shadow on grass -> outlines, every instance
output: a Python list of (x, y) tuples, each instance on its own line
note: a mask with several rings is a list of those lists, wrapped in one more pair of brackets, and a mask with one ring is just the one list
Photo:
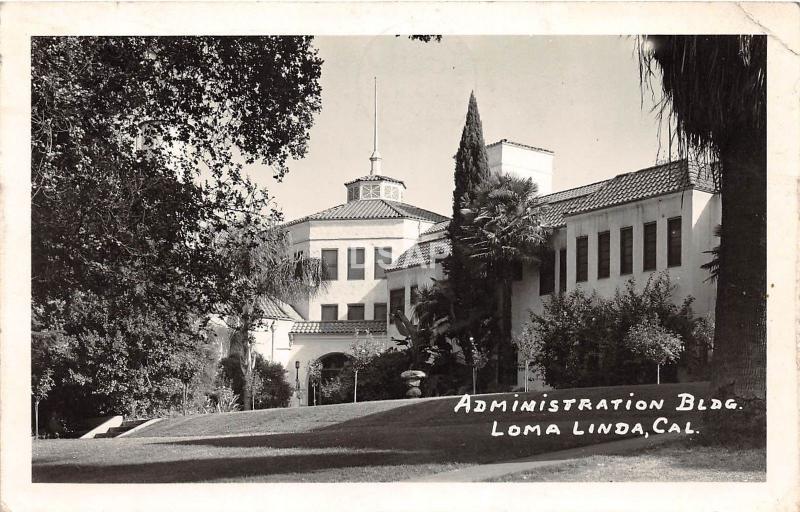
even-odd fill
[(361, 467), (396, 465), (426, 462), (432, 460), (423, 454), (382, 452), (360, 452), (353, 453), (260, 456), (256, 457), (224, 457), (109, 465), (75, 464), (38, 464), (33, 467), (32, 482), (66, 483), (70, 482), (93, 483), (181, 483), (223, 479), (256, 479), (284, 474), (303, 473)]

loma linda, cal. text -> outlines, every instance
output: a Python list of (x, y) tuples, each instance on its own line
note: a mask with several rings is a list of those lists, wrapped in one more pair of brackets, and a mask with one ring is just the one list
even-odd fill
[[(691, 427), (691, 422), (687, 421), (684, 425), (672, 422), (663, 416), (655, 419), (647, 431), (641, 422), (631, 424), (626, 422), (592, 422), (582, 423), (578, 421), (573, 422), (570, 434), (577, 436), (587, 434), (610, 435), (621, 435), (619, 436), (638, 434), (648, 438), (651, 432), (655, 434), (670, 433), (680, 433), (693, 434), (698, 432)], [(538, 424), (528, 424), (524, 425), (510, 424), (504, 427), (500, 427), (495, 419), (492, 423), (491, 437), (509, 436), (513, 437), (533, 435), (537, 436), (548, 435), (561, 435), (562, 431), (558, 424), (552, 423), (544, 425)]]

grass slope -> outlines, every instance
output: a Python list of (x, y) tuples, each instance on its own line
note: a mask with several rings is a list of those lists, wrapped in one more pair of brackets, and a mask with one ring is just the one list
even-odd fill
[(586, 419), (648, 418), (664, 415), (678, 418), (686, 415), (674, 412), (678, 393), (687, 392), (699, 397), (708, 393), (708, 383), (675, 384), (565, 389), (545, 392), (478, 395), (473, 398), (487, 400), (506, 400), (510, 408), (512, 400), (585, 398), (595, 401), (601, 399), (629, 398), (650, 400), (664, 398), (665, 402), (663, 412), (651, 411), (578, 411), (542, 412), (496, 411), (489, 413), (453, 413), (454, 408), (461, 397), (448, 397), (411, 400), (397, 400), (342, 404), (313, 407), (262, 410), (221, 414), (202, 415), (166, 420), (135, 433), (130, 437), (164, 437), (241, 435), (308, 432), (329, 429), (335, 430), (370, 427), (412, 428), (455, 425), (490, 425), (492, 420), (497, 420), (499, 424), (549, 422), (559, 422)]
[[(588, 398), (595, 400), (620, 398), (665, 399), (663, 411), (572, 411), (527, 413), (507, 412), (456, 414), (452, 411), (460, 397), (361, 403), (198, 416), (162, 421), (126, 439), (41, 441), (34, 443), (33, 480), (37, 482), (185, 482), (208, 481), (393, 481), (470, 465), (518, 458), (572, 447), (619, 439), (612, 435), (570, 435), (571, 422), (575, 420), (642, 421), (646, 424), (659, 415), (682, 421), (689, 419), (699, 427), (699, 413), (676, 413), (677, 393), (688, 392), (700, 397), (707, 393), (707, 383), (575, 389), (547, 392), (547, 399)], [(491, 437), (491, 427), (495, 419), (502, 428), (510, 424), (556, 423), (564, 427), (563, 435), (515, 437)], [(543, 399), (543, 393), (513, 394), (479, 396), (474, 398), (490, 400)]]
[(620, 455), (596, 455), (534, 470), (517, 473), (491, 480), (498, 482), (696, 482), (720, 482), (727, 481), (766, 482), (766, 451), (762, 449), (738, 449), (703, 446), (684, 441), (663, 446), (658, 446), (635, 453)]

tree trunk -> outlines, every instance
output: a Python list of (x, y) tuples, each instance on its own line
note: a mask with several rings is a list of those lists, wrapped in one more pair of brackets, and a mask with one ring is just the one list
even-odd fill
[[(712, 393), (716, 398), (735, 397), (749, 419), (734, 421), (724, 415), (713, 415), (709, 417), (718, 429), (720, 435), (745, 436), (765, 436), (766, 384), (766, 132), (760, 133), (741, 133), (721, 152), (722, 168), (722, 236), (720, 242), (720, 259), (717, 291), (714, 351), (712, 361)], [(750, 429), (750, 433), (725, 431), (734, 423)], [(749, 439), (762, 443), (765, 439)]]
[(253, 355), (252, 346), (249, 339), (249, 321), (243, 321), (239, 332), (241, 343), (242, 354), (241, 355), (243, 375), (242, 394), (243, 410), (251, 410), (253, 397), (252, 392), (253, 366)]
[(37, 399), (35, 402), (35, 438), (38, 439), (39, 437), (38, 428), (39, 406), (39, 402)]
[(357, 401), (357, 395), (358, 375), (358, 371), (355, 371), (354, 374), (354, 403), (358, 402)]
[(513, 281), (509, 278), (505, 277), (500, 281), (499, 320), (499, 329), (498, 348), (497, 352), (498, 358), (497, 362), (498, 370), (495, 376), (495, 384), (508, 385), (512, 385), (516, 384), (516, 354), (511, 343), (512, 305), (512, 291)]
[(660, 385), (660, 364), (657, 364), (657, 384)]

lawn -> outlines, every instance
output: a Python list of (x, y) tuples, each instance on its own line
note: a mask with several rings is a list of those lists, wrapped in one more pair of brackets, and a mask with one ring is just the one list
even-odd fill
[(724, 482), (728, 481), (761, 482), (766, 481), (766, 451), (762, 449), (730, 449), (715, 447), (699, 446), (690, 442), (678, 442), (624, 455), (598, 455), (510, 475), (491, 480), (498, 482), (656, 482)]
[[(277, 481), (316, 482), (397, 481), (471, 465), (514, 459), (578, 446), (620, 439), (609, 435), (572, 435), (501, 437), (491, 437), (492, 421), (497, 421), (501, 430), (511, 424), (556, 423), (567, 433), (573, 420), (649, 421), (660, 414), (701, 426), (698, 412), (676, 413), (677, 393), (690, 392), (702, 397), (707, 391), (706, 383), (575, 389), (548, 392), (548, 398), (628, 398), (632, 392), (638, 398), (665, 398), (664, 411), (563, 411), (556, 413), (534, 412), (453, 413), (458, 397), (376, 402), (208, 415), (165, 420), (141, 431), (129, 438), (88, 440), (46, 440), (33, 442), (33, 481), (38, 482), (176, 482)], [(478, 396), (489, 400), (514, 399), (515, 394)], [(541, 393), (519, 394), (518, 398), (541, 399)]]

